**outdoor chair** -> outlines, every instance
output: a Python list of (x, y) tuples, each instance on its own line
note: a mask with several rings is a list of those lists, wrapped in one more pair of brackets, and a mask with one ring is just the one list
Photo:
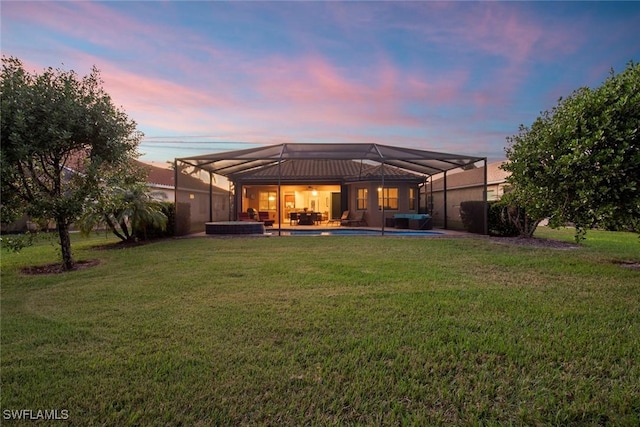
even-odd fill
[(289, 215), (290, 221), (290, 225), (298, 224), (297, 223), (299, 218), (298, 217), (298, 213), (296, 212), (290, 212)]
[(340, 218), (333, 218), (329, 219), (327, 225), (334, 224), (336, 224), (341, 225), (342, 221), (347, 220), (348, 220), (349, 216), (349, 212), (347, 209), (346, 212), (345, 210)]
[(273, 226), (273, 225), (275, 221), (271, 219), (270, 220), (269, 213), (265, 211), (259, 211), (258, 214), (258, 220), (259, 222), (263, 222), (265, 226)]
[(360, 211), (354, 215), (353, 218), (342, 220), (341, 218), (341, 225), (346, 226), (359, 226), (363, 225), (367, 226), (365, 218), (364, 220), (365, 211)]

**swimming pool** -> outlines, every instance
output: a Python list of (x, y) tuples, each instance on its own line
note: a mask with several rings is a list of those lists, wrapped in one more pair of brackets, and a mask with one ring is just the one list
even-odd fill
[[(314, 229), (312, 230), (283, 230), (281, 235), (300, 236), (320, 236), (343, 235), (382, 235), (381, 230), (361, 229)], [(413, 230), (384, 230), (384, 236), (408, 236), (423, 237), (427, 236), (444, 235), (441, 232)], [(277, 234), (276, 230), (271, 234)]]

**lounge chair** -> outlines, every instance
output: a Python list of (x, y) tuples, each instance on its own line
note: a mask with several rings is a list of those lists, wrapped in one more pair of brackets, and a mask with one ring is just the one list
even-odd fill
[(345, 210), (340, 218), (332, 218), (328, 221), (327, 225), (332, 224), (336, 224), (341, 225), (342, 221), (347, 220), (348, 220), (349, 216), (349, 212), (347, 209), (346, 212)]
[(273, 225), (275, 221), (271, 219), (270, 220), (269, 213), (265, 211), (259, 211), (258, 214), (258, 220), (259, 222), (263, 222), (265, 226), (273, 226)]
[(365, 218), (364, 220), (365, 211), (358, 211), (353, 217), (345, 220), (341, 220), (341, 225), (346, 226), (362, 226), (362, 225), (366, 226), (367, 224)]

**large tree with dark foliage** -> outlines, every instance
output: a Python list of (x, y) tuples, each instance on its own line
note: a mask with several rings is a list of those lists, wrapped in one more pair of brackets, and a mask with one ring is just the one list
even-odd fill
[(595, 89), (579, 88), (550, 111), (546, 111), (529, 127), (521, 126), (518, 134), (507, 139), (510, 145), (506, 150), (508, 161), (502, 168), (512, 173), (508, 180), (513, 187), (508, 197), (524, 209), (526, 213), (535, 223), (544, 218), (549, 218), (551, 227), (573, 223), (576, 229), (576, 241), (583, 239), (587, 229), (597, 227), (640, 231), (640, 65), (630, 62), (625, 70), (617, 75), (613, 72), (601, 86)]
[(142, 135), (136, 131), (136, 123), (128, 118), (126, 114), (114, 106), (110, 97), (103, 89), (98, 69), (93, 68), (89, 75), (79, 78), (75, 72), (49, 68), (40, 73), (27, 72), (21, 61), (13, 57), (3, 57), (1, 87), (1, 148), (0, 157), (3, 222), (18, 213), (24, 212), (42, 218), (55, 219), (60, 240), (63, 270), (73, 269), (74, 263), (71, 251), (69, 226), (82, 213), (84, 202), (100, 189), (100, 170), (106, 166), (113, 167), (137, 155), (136, 150)]

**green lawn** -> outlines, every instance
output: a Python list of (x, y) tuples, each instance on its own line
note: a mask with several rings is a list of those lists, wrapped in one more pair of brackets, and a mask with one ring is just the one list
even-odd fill
[[(5, 419), (9, 410), (66, 410), (73, 425), (439, 425), (640, 425), (640, 270), (618, 266), (619, 261), (640, 262), (640, 242), (634, 234), (589, 232), (581, 249), (563, 250), (500, 244), (481, 238), (405, 238), (357, 236), (175, 239), (127, 249), (97, 250), (90, 247), (105, 243), (105, 237), (74, 240), (76, 259), (101, 259), (100, 265), (85, 270), (46, 276), (20, 275), (19, 267), (56, 261), (57, 252), (49, 242), (13, 254), (2, 252), (1, 331), (2, 425), (17, 425)], [(571, 241), (574, 232), (540, 229), (540, 236)]]

